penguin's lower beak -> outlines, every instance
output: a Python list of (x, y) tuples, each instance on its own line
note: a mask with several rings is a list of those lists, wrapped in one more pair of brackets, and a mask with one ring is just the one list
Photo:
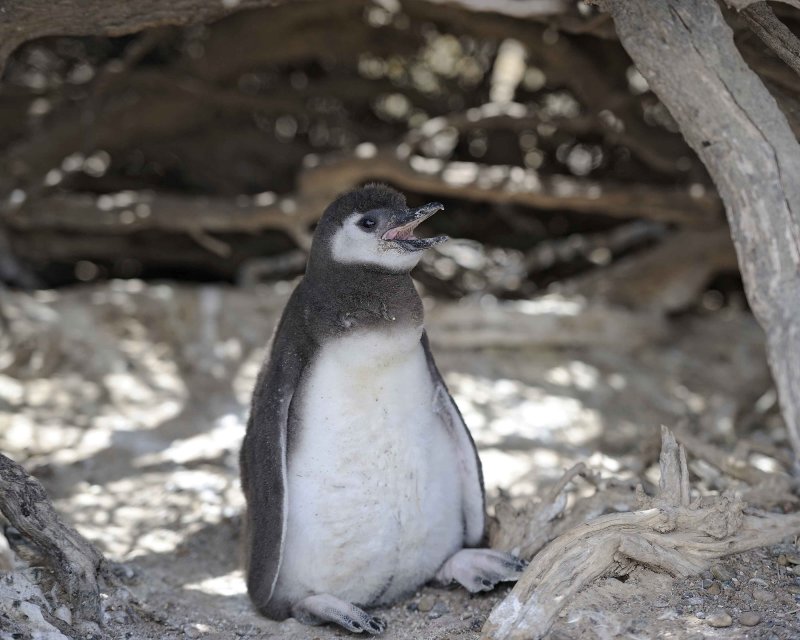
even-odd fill
[(437, 245), (447, 241), (448, 237), (443, 235), (430, 238), (418, 238), (414, 236), (414, 231), (418, 225), (438, 211), (445, 209), (442, 204), (433, 202), (422, 206), (417, 209), (404, 212), (392, 217), (389, 229), (381, 236), (382, 240), (394, 242), (405, 249), (411, 251), (420, 251)]

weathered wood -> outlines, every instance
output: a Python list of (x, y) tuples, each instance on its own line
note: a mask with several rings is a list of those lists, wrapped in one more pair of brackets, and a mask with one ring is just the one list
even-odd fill
[(472, 162), (453, 162), (413, 155), (405, 157), (398, 148), (372, 148), (354, 157), (330, 157), (312, 170), (304, 171), (299, 179), (302, 190), (320, 189), (319, 185), (327, 186), (332, 193), (338, 192), (341, 184), (354, 184), (366, 179), (383, 180), (403, 189), (437, 195), (485, 202), (518, 204), (545, 210), (567, 210), (583, 213), (592, 213), (625, 218), (640, 217), (652, 220), (697, 226), (716, 226), (720, 212), (715, 194), (707, 193), (695, 197), (685, 188), (658, 187), (654, 185), (606, 183), (564, 175), (542, 175), (536, 171), (516, 166), (488, 165)]
[(663, 316), (655, 313), (642, 313), (602, 304), (585, 304), (576, 300), (552, 296), (544, 296), (532, 301), (501, 302), (495, 305), (484, 305), (470, 301), (448, 304), (436, 304), (427, 312), (431, 328), (429, 332), (431, 341), (440, 348), (464, 349), (475, 348), (516, 348), (534, 345), (555, 347), (604, 346), (625, 352), (668, 336), (668, 325)]
[(800, 40), (779, 20), (766, 2), (756, 2), (743, 9), (741, 13), (748, 25), (774, 53), (798, 74), (800, 74)]
[[(116, 253), (117, 247), (97, 246), (86, 254), (86, 243), (92, 244), (91, 235), (120, 236), (151, 230), (189, 234), (215, 253), (219, 253), (203, 234), (254, 232), (272, 229), (286, 233), (300, 250), (308, 250), (311, 240), (310, 228), (330, 201), (341, 192), (372, 180), (384, 180), (398, 187), (435, 196), (494, 203), (512, 203), (538, 210), (567, 210), (582, 214), (629, 218), (635, 217), (698, 228), (718, 226), (722, 208), (716, 195), (710, 192), (696, 198), (686, 189), (643, 184), (629, 185), (559, 175), (541, 176), (534, 171), (516, 167), (436, 160), (417, 155), (404, 156), (393, 147), (366, 147), (349, 154), (333, 153), (317, 159), (317, 165), (300, 170), (297, 191), (281, 197), (270, 193), (235, 198), (183, 196), (147, 191), (128, 191), (98, 195), (82, 193), (61, 193), (42, 198), (31, 198), (16, 208), (0, 208), (0, 223), (10, 230), (33, 235), (49, 231), (65, 231), (71, 234), (55, 243), (36, 244), (30, 257), (40, 261), (100, 257)], [(27, 243), (17, 241), (16, 250), (23, 252)]]
[[(730, 7), (735, 8), (740, 11), (754, 4), (759, 4), (762, 0), (726, 0), (726, 2)], [(800, 0), (776, 0), (778, 1), (799, 9), (800, 9)]]
[(755, 316), (767, 334), (769, 362), (779, 393), (781, 407), (795, 454), (800, 454), (800, 262), (800, 147), (782, 112), (759, 78), (748, 68), (734, 44), (731, 31), (714, 0), (613, 0), (607, 2), (622, 43), (645, 78), (676, 120), (687, 141), (705, 163), (725, 203), (747, 295)]
[(102, 554), (73, 528), (63, 522), (54, 509), (42, 485), (28, 474), (21, 466), (0, 453), (0, 511), (21, 534), (41, 549), (52, 569), (58, 582), (66, 592), (71, 607), (74, 620), (101, 623), (102, 613), (99, 580), (104, 560)]
[(783, 515), (768, 513), (749, 515), (743, 514), (744, 502), (725, 496), (690, 502), (688, 474), (685, 451), (668, 429), (662, 427), (661, 476), (659, 494), (651, 498), (642, 493), (639, 510), (627, 513), (613, 513), (599, 517), (571, 529), (554, 540), (538, 553), (508, 596), (493, 610), (482, 630), (484, 640), (538, 640), (546, 635), (559, 613), (581, 589), (602, 575), (625, 575), (637, 563), (678, 576), (693, 575), (708, 567), (713, 559), (754, 548), (780, 542), (783, 538), (800, 532), (800, 514)]
[(151, 27), (167, 25), (186, 25), (214, 20), (236, 10), (278, 4), (281, 0), (175, 0), (168, 2), (157, 0), (147, 0), (133, 3), (126, 0), (96, 0), (88, 3), (78, 0), (5, 0), (0, 11), (0, 73), (9, 54), (22, 43), (37, 38), (52, 35), (102, 35), (117, 36), (136, 32)]
[(58, 194), (45, 199), (31, 201), (21, 209), (13, 212), (0, 213), (0, 218), (10, 229), (34, 231), (63, 230), (71, 232), (122, 235), (149, 230), (189, 233), (246, 233), (272, 229), (286, 232), (303, 250), (310, 247), (311, 235), (308, 228), (319, 215), (328, 201), (300, 196), (282, 198), (269, 194), (254, 197), (220, 198), (181, 196), (143, 191), (127, 191), (97, 196), (86, 194)]
[(666, 313), (684, 309), (695, 302), (716, 272), (737, 269), (736, 257), (731, 241), (729, 230), (725, 227), (712, 230), (683, 229), (671, 234), (653, 247), (623, 258), (604, 269), (597, 270), (564, 283), (563, 289), (566, 293), (583, 295), (594, 300), (603, 300), (615, 304)]

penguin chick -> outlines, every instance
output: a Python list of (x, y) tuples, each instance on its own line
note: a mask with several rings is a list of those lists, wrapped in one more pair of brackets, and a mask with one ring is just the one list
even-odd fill
[(458, 582), (471, 592), (490, 590), (500, 581), (515, 581), (525, 565), (518, 558), (498, 551), (475, 548), (484, 537), (485, 505), (481, 465), (471, 436), (435, 364), (423, 326), (423, 307), (409, 274), (425, 249), (446, 241), (447, 237), (417, 238), (413, 233), (418, 224), (444, 207), (436, 203), (410, 210), (401, 194), (383, 185), (370, 185), (339, 197), (326, 209), (315, 232), (306, 273), (287, 304), (258, 377), (240, 460), (242, 485), (248, 507), (245, 530), (248, 593), (259, 611), (277, 621), (292, 616), (307, 624), (334, 622), (353, 632), (381, 633), (387, 625), (362, 608), (393, 603), (433, 579), (445, 584)]

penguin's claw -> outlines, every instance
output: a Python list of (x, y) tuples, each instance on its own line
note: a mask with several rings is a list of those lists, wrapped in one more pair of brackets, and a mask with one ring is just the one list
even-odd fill
[(449, 559), (442, 567), (437, 574), (437, 580), (445, 584), (455, 581), (472, 593), (492, 590), (499, 582), (510, 581), (516, 581), (527, 565), (525, 561), (511, 554), (489, 549), (462, 549)]
[(343, 627), (355, 633), (361, 633), (365, 631), (369, 634), (376, 635), (383, 633), (386, 627), (386, 623), (380, 618), (374, 617), (364, 613), (364, 618), (359, 620), (354, 620), (349, 616), (344, 616), (339, 620), (333, 620)]
[(346, 615), (342, 615), (336, 622), (341, 626), (351, 631), (356, 633), (360, 633), (364, 630), (361, 624)]
[(386, 621), (381, 618), (372, 616), (369, 621), (367, 631), (373, 634), (379, 634), (384, 632), (386, 628)]
[(292, 607), (292, 614), (297, 620), (306, 624), (318, 624), (326, 622), (332, 622), (354, 633), (366, 633), (373, 635), (381, 634), (386, 628), (386, 623), (383, 619), (370, 615), (358, 607), (352, 604), (328, 594), (321, 594), (308, 597)]
[[(386, 622), (382, 619), (377, 617), (371, 616), (353, 605), (350, 605), (351, 609), (351, 614), (340, 614), (332, 613), (331, 621), (336, 623), (352, 632), (357, 633), (365, 632), (372, 635), (377, 635), (383, 633), (386, 628)], [(352, 615), (357, 611), (357, 619)]]

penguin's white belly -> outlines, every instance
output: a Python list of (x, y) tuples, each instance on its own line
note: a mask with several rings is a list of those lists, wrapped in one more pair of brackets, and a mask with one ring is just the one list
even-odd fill
[(445, 560), (463, 546), (462, 493), (457, 454), (446, 427), (434, 409), (435, 390), (420, 341), (420, 329), (390, 332), (366, 332), (340, 339), (324, 347), (312, 367), (297, 414), (297, 437), (291, 447), (288, 465), (288, 511), (286, 539), (276, 592), (292, 601), (316, 593), (328, 593), (357, 604), (367, 605), (390, 601), (430, 580)]

